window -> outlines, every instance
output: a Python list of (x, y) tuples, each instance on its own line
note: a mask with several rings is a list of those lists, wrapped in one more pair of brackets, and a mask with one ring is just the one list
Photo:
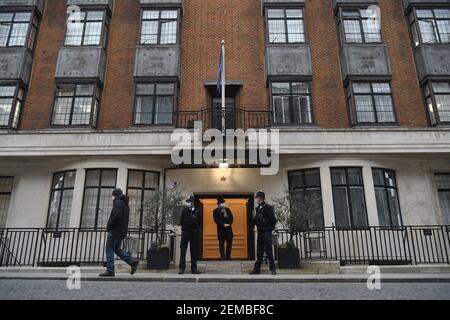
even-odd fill
[(155, 193), (159, 186), (159, 174), (155, 172), (133, 170), (129, 170), (128, 179), (127, 195), (129, 196), (130, 202), (130, 222), (129, 227), (132, 228), (142, 230), (144, 223), (144, 215), (146, 212), (145, 208), (149, 206), (151, 201), (155, 201), (154, 197)]
[(392, 96), (390, 83), (351, 83), (348, 88), (348, 101), (352, 117), (352, 122), (354, 125), (363, 124), (377, 124), (396, 123), (396, 118)]
[(86, 175), (83, 205), (81, 225), (82, 228), (90, 228), (99, 229), (106, 228), (113, 206), (112, 193), (116, 187), (117, 170), (113, 169), (93, 169), (86, 171)]
[(25, 91), (18, 85), (12, 85), (7, 86), (0, 86), (0, 127), (7, 128), (18, 129), (19, 121), (24, 99)]
[(436, 176), (436, 180), (441, 208), (443, 216), (444, 224), (450, 226), (450, 173), (445, 173), (447, 174), (437, 174)]
[(52, 126), (95, 126), (96, 124), (98, 108), (100, 101), (100, 90), (96, 85), (90, 84), (62, 85), (57, 87), (55, 102), (52, 119)]
[(398, 227), (402, 225), (401, 213), (395, 172), (391, 170), (379, 169), (373, 169), (373, 175), (376, 199), (378, 211), (379, 225), (383, 227)]
[(334, 206), (336, 226), (340, 228), (360, 228), (368, 226), (368, 221), (364, 187), (363, 177), (361, 168), (332, 168), (331, 172)]
[(69, 21), (66, 28), (65, 43), (66, 46), (101, 46), (106, 47), (106, 38), (108, 27), (108, 25), (105, 11), (80, 11), (80, 21)]
[(313, 124), (313, 119), (311, 105), (311, 91), (309, 82), (275, 82), (271, 84), (272, 89), (272, 93), (274, 120), (275, 124), (283, 125), (304, 124)]
[(47, 223), (47, 228), (53, 229), (68, 228), (70, 224), (70, 219), (76, 174), (76, 171), (66, 171), (68, 172), (54, 173), (51, 191), (50, 203)]
[(162, 44), (177, 44), (178, 22), (178, 18), (179, 14), (178, 10), (144, 10), (142, 14), (141, 39), (141, 45)]
[(0, 47), (26, 47), (33, 51), (38, 27), (38, 18), (33, 12), (4, 12), (0, 14)]
[(289, 172), (289, 185), (291, 204), (291, 210), (299, 210), (302, 216), (302, 220), (306, 222), (304, 226), (305, 230), (319, 229), (324, 227), (324, 221), (322, 199), (321, 186), (320, 169), (308, 169)]
[(144, 83), (136, 84), (136, 95), (134, 125), (171, 125), (173, 122), (173, 118), (175, 95), (175, 84), (171, 83), (160, 83), (156, 84)]
[(431, 125), (446, 124), (450, 124), (450, 82), (428, 82), (424, 87), (424, 93), (425, 99), (429, 114)]
[(14, 178), (12, 177), (0, 177), (0, 228), (4, 228), (6, 225), (8, 214), (10, 202), (13, 186)]
[(381, 29), (378, 20), (373, 19), (372, 10), (363, 9), (359, 10), (343, 10), (341, 15), (345, 40), (346, 43), (382, 43)]
[(305, 41), (304, 18), (303, 9), (268, 9), (267, 13), (268, 33), (269, 43), (304, 43)]
[(438, 43), (450, 43), (450, 9), (444, 8), (438, 9), (417, 9), (413, 10), (409, 18), (414, 43), (415, 47), (421, 44)]

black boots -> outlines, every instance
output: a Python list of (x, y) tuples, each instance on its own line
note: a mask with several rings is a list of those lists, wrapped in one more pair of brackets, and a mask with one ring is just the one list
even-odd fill
[(130, 274), (133, 275), (137, 272), (140, 261), (138, 259), (136, 262), (131, 265), (131, 270)]
[(101, 277), (115, 277), (115, 274), (116, 273), (107, 271), (99, 275)]

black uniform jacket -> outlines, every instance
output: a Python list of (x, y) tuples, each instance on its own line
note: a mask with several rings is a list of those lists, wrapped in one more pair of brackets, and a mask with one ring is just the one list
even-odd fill
[[(228, 208), (216, 208), (213, 214), (214, 220), (217, 225), (217, 233), (219, 240), (224, 239), (227, 235), (227, 233), (231, 233), (231, 237), (233, 237), (233, 234), (231, 226), (233, 224), (234, 218), (232, 213), (230, 209)], [(226, 224), (230, 225), (230, 227), (226, 228), (225, 227)]]

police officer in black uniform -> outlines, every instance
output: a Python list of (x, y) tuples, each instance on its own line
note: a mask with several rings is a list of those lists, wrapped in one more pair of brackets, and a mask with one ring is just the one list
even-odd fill
[[(224, 198), (218, 198), (218, 208), (215, 209), (213, 213), (214, 220), (217, 225), (217, 232), (219, 243), (220, 250), (221, 260), (232, 260), (232, 255), (233, 232), (232, 227), (234, 219), (232, 212), (229, 208), (226, 207), (226, 202)], [(226, 243), (226, 252), (225, 249), (225, 241)]]
[(266, 196), (264, 192), (260, 191), (256, 194), (256, 212), (253, 223), (257, 228), (258, 233), (257, 240), (257, 260), (254, 268), (250, 275), (260, 275), (264, 254), (265, 253), (268, 260), (272, 275), (276, 275), (276, 266), (275, 264), (272, 243), (272, 233), (275, 228), (277, 223), (273, 207), (266, 203)]
[(200, 207), (195, 205), (195, 197), (191, 197), (186, 200), (187, 206), (183, 211), (181, 215), (181, 222), (180, 224), (182, 228), (181, 245), (181, 253), (179, 269), (179, 274), (184, 274), (186, 267), (186, 256), (188, 244), (190, 245), (191, 263), (191, 270), (192, 274), (201, 274), (197, 267), (198, 254), (199, 240), (199, 232), (201, 219), (200, 214)]

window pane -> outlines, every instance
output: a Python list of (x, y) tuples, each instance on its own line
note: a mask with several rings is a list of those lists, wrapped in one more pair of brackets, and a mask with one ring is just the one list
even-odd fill
[(375, 118), (372, 96), (365, 96), (355, 95), (354, 100), (355, 100), (355, 104), (357, 117), (357, 122), (360, 123), (375, 123), (376, 119)]
[(368, 83), (353, 83), (353, 89), (354, 93), (371, 93), (371, 85)]
[(335, 185), (343, 185), (347, 184), (346, 171), (344, 168), (334, 168), (331, 170), (332, 184)]
[(417, 17), (420, 18), (433, 18), (433, 11), (431, 10), (416, 10)]
[(301, 9), (290, 9), (286, 10), (286, 17), (289, 18), (302, 18), (303, 16), (303, 10)]
[(176, 10), (165, 10), (161, 12), (161, 19), (177, 19), (178, 17), (178, 11)]
[(373, 83), (372, 85), (374, 93), (391, 93), (391, 89), (389, 83)]
[(165, 22), (161, 23), (161, 34), (160, 43), (163, 44), (176, 44), (177, 40), (177, 24), (176, 20), (171, 22)]
[(351, 227), (350, 216), (350, 209), (348, 201), (348, 195), (346, 187), (334, 187), (333, 190), (334, 206), (335, 218), (336, 226), (343, 228), (347, 227)]
[(275, 120), (274, 118), (275, 123), (280, 124), (289, 124), (291, 121), (289, 110), (289, 97), (274, 96), (273, 98), (274, 106), (274, 114)]
[(142, 188), (144, 179), (144, 172), (140, 171), (129, 171), (128, 184), (128, 188)]
[(293, 99), (293, 110), (290, 112), (294, 114), (293, 115), (295, 120), (292, 124), (308, 124), (312, 123), (311, 101), (309, 96), (294, 96)]
[(320, 174), (320, 170), (318, 169), (314, 169), (316, 170), (306, 170), (305, 173), (305, 182), (307, 187), (316, 187), (321, 185)]
[(305, 42), (304, 29), (303, 21), (301, 20), (289, 20), (287, 21), (288, 35), (289, 43), (298, 43)]
[(450, 42), (450, 20), (440, 20), (442, 21), (437, 21), (437, 26), (439, 33), (441, 43), (446, 43)]
[(88, 11), (86, 16), (86, 20), (89, 21), (101, 21), (103, 20), (104, 12), (102, 11)]
[(352, 205), (351, 203), (353, 222), (353, 227), (365, 227), (368, 225), (367, 220), (366, 209), (364, 195), (364, 189), (361, 187), (350, 187), (350, 194)]
[(57, 98), (55, 102), (55, 108), (54, 108), (52, 124), (55, 125), (69, 125), (70, 123), (71, 111), (73, 98)]
[(438, 82), (433, 82), (432, 86), (435, 93), (450, 93), (450, 83)]
[(159, 84), (155, 87), (157, 88), (156, 93), (158, 95), (170, 95), (174, 94), (174, 84)]
[(436, 105), (437, 111), (439, 115), (440, 122), (450, 122), (450, 94), (444, 95), (437, 95), (436, 93), (435, 97), (436, 101)]
[(102, 28), (103, 24), (102, 22), (87, 22), (86, 25), (84, 40), (83, 44), (86, 45), (100, 45)]
[(29, 24), (27, 22), (26, 24), (22, 23), (17, 23), (13, 25), (11, 33), (9, 42), (9, 46), (24, 46), (26, 42), (27, 32), (28, 34), (28, 28)]
[(0, 193), (11, 193), (12, 191), (14, 178), (10, 177), (0, 177)]
[(293, 171), (289, 172), (289, 182), (290, 190), (292, 190), (303, 187), (304, 185), (304, 171)]
[(450, 225), (450, 174), (439, 174), (437, 175), (436, 176), (436, 182), (438, 190), (439, 197), (441, 210), (443, 215), (444, 224), (449, 225)]
[(272, 43), (286, 43), (286, 39), (285, 20), (269, 20), (268, 22), (269, 36), (269, 42)]
[(143, 21), (142, 25), (141, 44), (157, 44), (158, 36), (158, 21)]
[(269, 9), (268, 12), (268, 18), (284, 18), (284, 10), (282, 9)]
[(381, 38), (381, 30), (378, 24), (373, 22), (372, 20), (363, 20), (362, 23), (364, 32), (365, 40), (366, 43), (380, 43), (382, 39)]
[(117, 174), (116, 170), (103, 170), (102, 181), (102, 186), (105, 186), (115, 188), (116, 184), (116, 178)]
[(157, 97), (156, 101), (155, 112), (155, 124), (172, 124), (173, 116), (173, 97)]
[(136, 100), (136, 124), (153, 124), (153, 104), (154, 98), (152, 97), (137, 97)]
[(434, 12), (436, 18), (439, 18), (450, 19), (450, 9), (435, 9)]
[(99, 170), (88, 170), (86, 173), (86, 186), (89, 187), (94, 187), (99, 186), (100, 181), (99, 183), (100, 175), (101, 171)]
[(137, 84), (136, 88), (136, 94), (139, 95), (150, 95), (154, 94), (154, 89), (155, 85), (153, 84)]
[[(82, 216), (81, 227), (84, 228), (94, 228), (95, 226), (96, 215), (97, 207), (98, 189), (85, 189), (84, 196)], [(111, 195), (110, 197), (110, 202), (111, 200)]]
[(390, 95), (378, 95), (380, 96), (375, 96), (375, 105), (377, 113), (377, 118), (378, 122), (385, 123), (390, 123), (395, 122), (395, 117), (392, 99)]
[(157, 10), (145, 10), (143, 13), (143, 18), (144, 20), (151, 19), (159, 19), (159, 11)]
[(350, 43), (362, 43), (362, 36), (361, 32), (360, 23), (358, 20), (344, 20), (344, 26), (346, 41)]
[(290, 84), (288, 83), (272, 83), (272, 90), (273, 94), (290, 94)]
[(0, 47), (4, 47), (6, 46), (8, 42), (8, 38), (10, 31), (11, 25), (7, 24), (4, 24), (0, 23)]
[(362, 169), (358, 168), (350, 168), (346, 171), (348, 171), (348, 179), (349, 179), (348, 183), (352, 185), (363, 185)]
[(146, 172), (145, 175), (145, 188), (150, 188), (157, 189), (159, 184), (158, 177), (160, 176), (156, 173), (150, 172)]
[(85, 98), (76, 98), (74, 104), (72, 118), (72, 125), (88, 125), (90, 124), (92, 107), (92, 97), (87, 97)]
[(13, 100), (14, 99), (10, 99), (0, 98), (0, 126), (8, 126), (12, 108)]
[(419, 22), (419, 27), (422, 37), (423, 44), (424, 43), (437, 43), (437, 35), (436, 37), (433, 21), (421, 20)]

